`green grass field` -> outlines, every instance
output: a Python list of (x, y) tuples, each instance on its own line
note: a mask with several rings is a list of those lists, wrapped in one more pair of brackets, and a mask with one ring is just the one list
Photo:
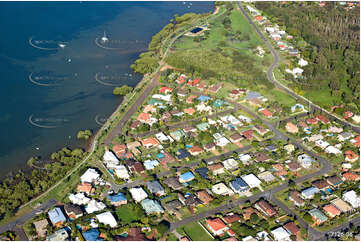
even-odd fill
[(214, 241), (214, 239), (210, 236), (208, 234), (198, 223), (199, 222), (193, 222), (184, 226), (183, 228), (186, 234), (194, 241)]

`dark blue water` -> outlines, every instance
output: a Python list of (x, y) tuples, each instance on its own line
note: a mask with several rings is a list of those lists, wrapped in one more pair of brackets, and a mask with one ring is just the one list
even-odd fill
[[(45, 158), (52, 152), (65, 146), (74, 147), (85, 145), (75, 139), (77, 131), (81, 129), (92, 129), (96, 131), (100, 126), (99, 124), (113, 112), (119, 103), (120, 99), (112, 95), (113, 86), (104, 86), (93, 78), (98, 74), (106, 83), (135, 86), (141, 78), (130, 70), (129, 66), (147, 46), (152, 36), (160, 30), (176, 14), (180, 15), (189, 12), (203, 13), (213, 11), (213, 2), (48, 2), (0, 2), (0, 25), (2, 34), (0, 40), (0, 73), (1, 77), (0, 100), (0, 176), (23, 167), (29, 157), (37, 155)], [(104, 30), (110, 41), (104, 45), (117, 49), (110, 50), (99, 48), (94, 40), (103, 36)], [(41, 48), (55, 47), (55, 50), (44, 50), (33, 47), (29, 42), (30, 37), (32, 43)], [(58, 43), (65, 43), (64, 49), (59, 47)]]

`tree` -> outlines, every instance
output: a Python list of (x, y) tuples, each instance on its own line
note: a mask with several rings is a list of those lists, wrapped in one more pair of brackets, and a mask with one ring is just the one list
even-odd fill
[(116, 95), (124, 96), (131, 92), (133, 89), (133, 88), (127, 85), (123, 85), (122, 87), (115, 87), (113, 90), (113, 94)]
[(80, 130), (77, 135), (77, 138), (80, 139), (88, 140), (92, 134), (91, 130)]
[(256, 224), (259, 218), (257, 214), (256, 213), (252, 213), (250, 217), (250, 221), (254, 224)]
[(154, 227), (156, 228), (158, 233), (162, 235), (167, 232), (170, 226), (170, 223), (166, 220), (162, 220), (159, 224)]

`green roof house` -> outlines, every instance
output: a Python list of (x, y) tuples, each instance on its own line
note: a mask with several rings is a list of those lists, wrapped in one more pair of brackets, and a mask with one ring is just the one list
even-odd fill
[(206, 131), (208, 129), (209, 125), (206, 121), (205, 123), (201, 123), (196, 125), (197, 129), (199, 129), (201, 131)]
[(321, 224), (328, 220), (328, 217), (318, 209), (316, 208), (315, 208), (311, 210), (310, 209), (309, 213), (316, 222), (317, 224)]

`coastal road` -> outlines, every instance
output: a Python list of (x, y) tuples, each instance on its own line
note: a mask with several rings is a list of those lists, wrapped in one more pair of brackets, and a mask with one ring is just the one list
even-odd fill
[(39, 213), (57, 204), (57, 202), (55, 199), (51, 199), (47, 201), (39, 206), (35, 208), (30, 212), (5, 225), (1, 226), (0, 227), (0, 234), (5, 232), (8, 231), (14, 231), (21, 232), (21, 233), (18, 234), (22, 237), (23, 240), (24, 234), (20, 230), (22, 230), (22, 227), (25, 222), (37, 216), (37, 213)]
[(268, 40), (253, 21), (243, 7), (242, 7), (240, 2), (237, 3), (241, 11), (248, 21), (253, 27), (262, 40), (264, 41), (274, 57), (274, 61), (267, 71), (267, 77), (269, 81), (273, 83), (279, 88), (283, 90), (290, 95), (298, 100), (302, 100), (310, 107), (314, 110), (324, 113), (331, 120), (336, 120), (344, 126), (349, 126), (353, 130), (358, 133), (360, 133), (360, 129), (359, 125), (355, 125), (350, 123), (345, 120), (340, 118), (310, 101), (304, 97), (297, 94), (292, 90), (286, 86), (277, 81), (274, 76), (273, 70), (279, 65), (280, 57), (276, 51), (269, 42)]

